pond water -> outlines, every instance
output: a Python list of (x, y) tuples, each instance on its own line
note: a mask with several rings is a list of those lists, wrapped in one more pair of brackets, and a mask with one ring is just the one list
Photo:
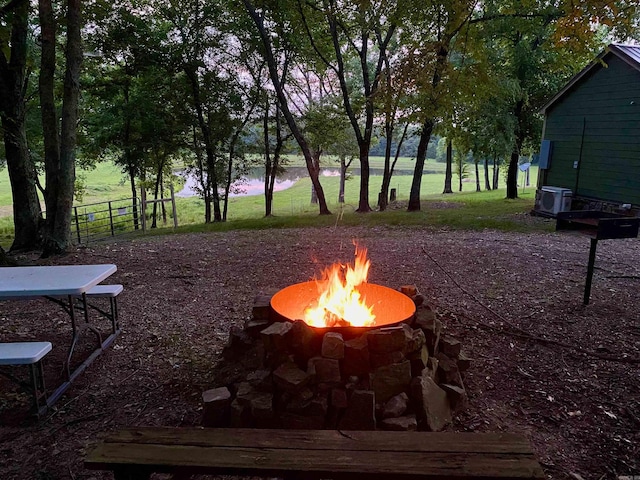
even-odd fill
[[(255, 169), (255, 170), (234, 184), (233, 190), (230, 194), (230, 197), (243, 196), (260, 195), (264, 194), (264, 176), (261, 169)], [(289, 188), (295, 184), (301, 178), (308, 176), (306, 167), (288, 167), (284, 173), (277, 179), (274, 187), (274, 191), (281, 191)], [(184, 186), (180, 192), (175, 194), (179, 197), (188, 197), (197, 196), (196, 187), (198, 183), (195, 175), (191, 174), (186, 176), (186, 180)], [(325, 177), (339, 177), (339, 169), (333, 168), (322, 168), (321, 175)], [(394, 175), (411, 175), (414, 173), (409, 170), (395, 170)], [(382, 176), (383, 170), (371, 168), (370, 175), (375, 176)], [(360, 175), (360, 168), (350, 168), (348, 172), (352, 175)], [(437, 172), (425, 171), (424, 174), (433, 173)], [(180, 175), (185, 176), (184, 171)]]
[[(233, 185), (229, 197), (260, 195), (264, 195), (264, 176), (260, 176), (257, 171), (252, 174), (244, 177)], [(287, 168), (289, 169), (276, 180), (274, 187), (274, 192), (281, 191), (289, 188), (295, 184), (300, 178), (307, 175), (307, 168), (299, 167)], [(196, 188), (198, 184), (195, 174), (186, 175), (186, 181), (181, 191), (175, 194), (178, 197), (190, 197), (198, 195)], [(339, 176), (339, 171), (334, 169), (323, 169), (321, 172), (322, 176)], [(185, 176), (183, 172), (179, 175)]]

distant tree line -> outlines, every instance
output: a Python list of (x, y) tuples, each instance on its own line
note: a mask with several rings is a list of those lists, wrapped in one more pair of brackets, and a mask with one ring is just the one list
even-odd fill
[(358, 212), (370, 212), (370, 155), (385, 157), (378, 209), (385, 210), (389, 197), (389, 186), (399, 156), (415, 158), (408, 210), (420, 210), (421, 176), (427, 158), (445, 159), (447, 174), (443, 192), (451, 192), (452, 171), (461, 179), (470, 164), (484, 163), (486, 176), (493, 164), (494, 184), (485, 176), (485, 189), (495, 187), (495, 172), (504, 164), (508, 199), (517, 197), (518, 160), (539, 144), (541, 124), (538, 108), (603, 47), (605, 38), (625, 40), (637, 35), (638, 7), (637, 1), (571, 0), (547, 1), (387, 0), (125, 0), (105, 1), (0, 0), (0, 125), (4, 142), (0, 154), (11, 179), (15, 233), (12, 250), (42, 249), (45, 256), (68, 249), (77, 167), (88, 168), (104, 158), (114, 160), (127, 178), (135, 204), (141, 184), (160, 197), (178, 164), (196, 176), (206, 222), (225, 221), (235, 181), (257, 163), (265, 170), (265, 215), (271, 215), (275, 177), (286, 167), (286, 152), (297, 151), (303, 156), (320, 214), (330, 214), (319, 173), (324, 156), (330, 154), (340, 162), (342, 200), (347, 169), (356, 164), (360, 170)]

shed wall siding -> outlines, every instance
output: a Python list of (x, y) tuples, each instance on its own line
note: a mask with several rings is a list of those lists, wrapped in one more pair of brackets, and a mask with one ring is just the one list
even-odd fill
[[(614, 202), (640, 204), (640, 73), (611, 53), (605, 60), (608, 67), (597, 67), (547, 110), (545, 138), (554, 142), (550, 167), (544, 178), (544, 184), (569, 188), (577, 195), (591, 197)], [(581, 157), (579, 170), (572, 166)], [(584, 139), (582, 139), (583, 121), (584, 125)]]

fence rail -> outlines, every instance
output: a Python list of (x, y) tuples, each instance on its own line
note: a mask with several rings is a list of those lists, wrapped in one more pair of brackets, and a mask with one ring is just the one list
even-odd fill
[(77, 206), (73, 207), (73, 217), (72, 222), (74, 226), (74, 236), (76, 241), (80, 244), (87, 243), (122, 234), (131, 232), (140, 228), (139, 218), (141, 213), (133, 202), (133, 198), (128, 198), (112, 201), (95, 203)]
[(149, 213), (147, 209), (149, 204), (169, 202), (173, 205), (171, 211), (174, 228), (177, 227), (177, 216), (173, 186), (170, 185), (170, 197), (156, 200), (147, 200), (145, 190), (141, 188), (141, 196), (134, 202), (134, 198), (128, 198), (117, 200), (81, 205), (73, 207), (72, 234), (79, 245), (135, 231), (140, 229), (144, 232), (147, 227)]

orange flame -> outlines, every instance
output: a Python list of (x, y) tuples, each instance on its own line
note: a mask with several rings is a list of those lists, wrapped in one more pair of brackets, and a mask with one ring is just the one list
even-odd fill
[(324, 270), (322, 280), (317, 281), (319, 295), (317, 306), (306, 309), (304, 319), (307, 324), (315, 327), (354, 326), (369, 326), (375, 324), (375, 316), (372, 312), (372, 307), (368, 307), (357, 288), (361, 283), (366, 283), (370, 262), (366, 257), (367, 251), (364, 247), (359, 250), (356, 244), (354, 265), (342, 265), (337, 263)]

